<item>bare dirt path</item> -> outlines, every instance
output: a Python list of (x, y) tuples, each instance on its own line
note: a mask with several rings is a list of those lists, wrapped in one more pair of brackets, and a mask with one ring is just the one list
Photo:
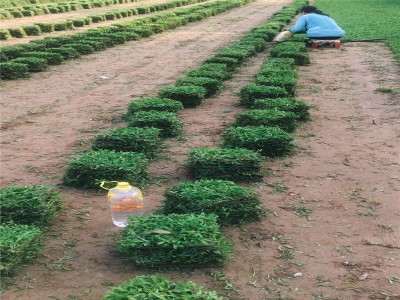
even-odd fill
[[(377, 87), (398, 87), (400, 77), (387, 49), (379, 45), (347, 45), (340, 49), (311, 50), (312, 65), (300, 68), (298, 97), (314, 105), (312, 120), (304, 124), (296, 131), (297, 154), (285, 159), (265, 161), (265, 167), (269, 175), (261, 182), (250, 186), (261, 193), (264, 204), (272, 212), (265, 220), (239, 228), (225, 228), (225, 232), (234, 243), (234, 258), (224, 268), (195, 270), (191, 272), (171, 271), (159, 273), (172, 280), (190, 280), (221, 292), (229, 299), (261, 300), (266, 299), (399, 299), (400, 259), (400, 212), (398, 201), (400, 197), (399, 156), (400, 142), (399, 93), (385, 94), (374, 92)], [(133, 97), (152, 96), (163, 86), (169, 84), (244, 32), (260, 24), (289, 1), (258, 1), (223, 15), (139, 42), (135, 42), (56, 67), (45, 73), (35, 74), (31, 79), (2, 83), (1, 103), (3, 124), (1, 166), (1, 186), (12, 184), (58, 184), (71, 155), (90, 146), (91, 138), (103, 129), (125, 125), (117, 121)], [(105, 197), (61, 187), (66, 209), (46, 236), (46, 246), (38, 261), (24, 269), (1, 299), (100, 299), (111, 285), (116, 285), (137, 275), (154, 273), (137, 269), (111, 252), (119, 230), (112, 225)], [(222, 132), (240, 110), (236, 94), (241, 86), (251, 81), (266, 56), (258, 54), (227, 83), (223, 92), (194, 109), (186, 109), (179, 114), (186, 125), (183, 138), (166, 141), (165, 159), (153, 163), (149, 171), (155, 183), (144, 190), (149, 214), (159, 205), (165, 189), (188, 179), (182, 166), (190, 147), (220, 145)]]

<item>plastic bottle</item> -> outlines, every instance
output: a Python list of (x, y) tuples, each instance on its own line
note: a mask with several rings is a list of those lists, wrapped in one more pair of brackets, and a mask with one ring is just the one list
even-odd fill
[(286, 30), (282, 32), (277, 35), (273, 40), (275, 42), (281, 42), (293, 36), (294, 34), (289, 31)]
[[(108, 201), (110, 205), (112, 216), (112, 220), (114, 224), (118, 227), (126, 227), (128, 223), (128, 219), (130, 216), (137, 215), (143, 213), (143, 197), (141, 191), (137, 188), (132, 186), (127, 182), (117, 182), (117, 186), (113, 188), (109, 189), (108, 196)], [(105, 182), (102, 182), (101, 187), (106, 188), (104, 186)]]

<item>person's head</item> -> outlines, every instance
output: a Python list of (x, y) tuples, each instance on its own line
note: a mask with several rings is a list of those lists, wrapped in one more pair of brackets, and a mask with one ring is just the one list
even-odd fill
[(318, 9), (314, 6), (303, 6), (300, 11), (300, 12), (305, 13), (315, 13), (317, 10)]
[(319, 10), (314, 6), (303, 6), (300, 11), (300, 12), (305, 14), (312, 13), (323, 15), (326, 15)]

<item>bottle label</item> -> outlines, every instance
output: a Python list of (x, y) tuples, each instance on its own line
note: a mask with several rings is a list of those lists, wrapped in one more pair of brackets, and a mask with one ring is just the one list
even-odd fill
[(137, 202), (137, 200), (133, 198), (129, 199), (122, 199), (116, 204), (112, 204), (111, 207), (112, 210), (118, 210), (116, 211), (127, 210), (135, 210), (139, 209), (143, 207), (143, 203), (141, 202)]

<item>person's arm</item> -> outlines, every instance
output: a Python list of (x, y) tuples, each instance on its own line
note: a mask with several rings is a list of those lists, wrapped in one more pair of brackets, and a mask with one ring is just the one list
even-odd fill
[(298, 33), (302, 33), (306, 32), (306, 23), (305, 16), (301, 16), (297, 21), (294, 27), (289, 28), (288, 31), (289, 31), (294, 34)]

